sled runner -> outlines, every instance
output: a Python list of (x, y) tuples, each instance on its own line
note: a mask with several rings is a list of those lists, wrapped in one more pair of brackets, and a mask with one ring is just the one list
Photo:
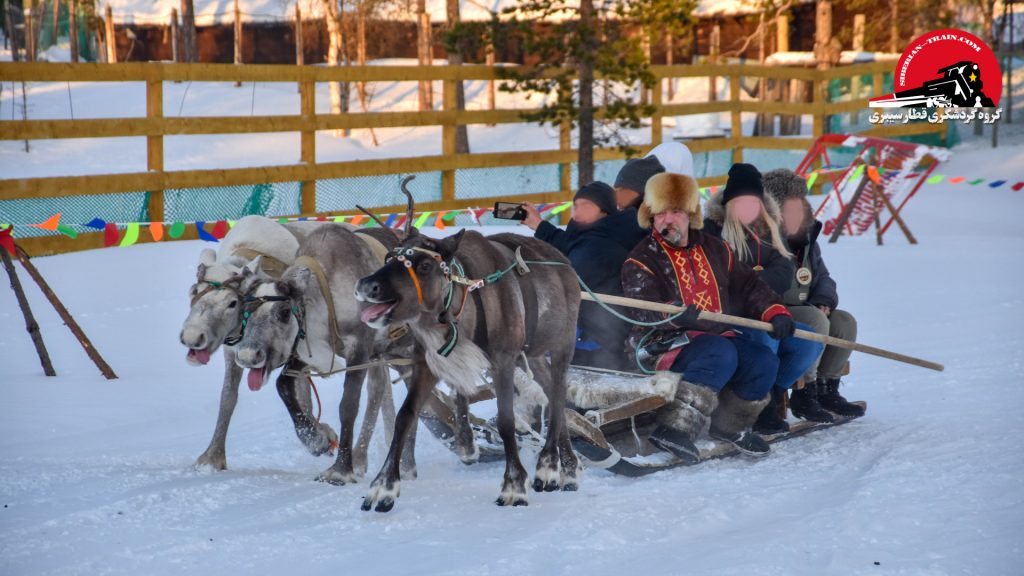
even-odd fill
[[(602, 370), (575, 366), (570, 369), (570, 407), (565, 409), (573, 447), (589, 467), (606, 469), (616, 474), (632, 477), (642, 476), (663, 470), (692, 465), (665, 451), (658, 449), (647, 440), (656, 426), (654, 413), (670, 401), (655, 388), (654, 378), (641, 374)], [(459, 428), (454, 397), (436, 389), (420, 419), (431, 433), (457, 454), (456, 443)], [(492, 423), (469, 412), (466, 419), (478, 450), (480, 463), (495, 461), (505, 458), (501, 441)], [(850, 422), (856, 417), (837, 416), (832, 424), (800, 421), (790, 424), (790, 432), (762, 437), (772, 444)], [(700, 462), (739, 455), (739, 451), (729, 443), (703, 438), (697, 442), (701, 457)], [(544, 438), (522, 421), (517, 427), (517, 442), (538, 451)], [(488, 388), (482, 387), (469, 404), (493, 398)], [(866, 409), (866, 402), (853, 403)]]

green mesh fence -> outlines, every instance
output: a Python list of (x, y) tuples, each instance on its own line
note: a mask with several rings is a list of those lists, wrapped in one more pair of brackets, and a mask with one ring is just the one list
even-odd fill
[(146, 208), (147, 192), (135, 192), (93, 196), (70, 196), (66, 197), (10, 200), (0, 200), (0, 223), (14, 224), (13, 235), (17, 238), (52, 235), (60, 234), (28, 226), (43, 222), (57, 213), (61, 214), (61, 223), (70, 226), (78, 232), (95, 231), (82, 225), (97, 217), (114, 222), (144, 221), (148, 219)]
[[(44, 0), (35, 6), (34, 10), (35, 18), (38, 23), (38, 35), (36, 41), (36, 53), (40, 54), (50, 48), (63, 42), (69, 42), (70, 36), (70, 12), (67, 2), (58, 0)], [(97, 48), (94, 41), (94, 37), (88, 27), (89, 20), (88, 7), (80, 4), (76, 12), (76, 20), (79, 61), (95, 61), (97, 57)]]

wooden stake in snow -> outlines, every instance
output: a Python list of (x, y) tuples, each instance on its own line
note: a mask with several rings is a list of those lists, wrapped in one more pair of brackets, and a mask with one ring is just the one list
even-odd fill
[(50, 376), (56, 376), (38, 325), (36, 322), (12, 261), (6, 249), (0, 248), (0, 255), (10, 281), (11, 288), (15, 292), (16, 298), (25, 320), (26, 330), (29, 333), (41, 362), (45, 375)]
[[(18, 260), (36, 283), (65, 324), (80, 343), (89, 357), (107, 380), (117, 379), (117, 375), (101, 356), (73, 317), (55, 294), (36, 267), (30, 262), (28, 254), (19, 246), (15, 245)], [(7, 259), (6, 251), (0, 250), (4, 252), (5, 262)]]
[[(797, 329), (793, 336), (803, 339), (869, 354), (937, 371), (944, 371), (944, 365), (890, 351), (813, 332)], [(595, 294), (596, 298), (606, 304), (671, 314), (675, 314), (684, 311), (683, 307), (611, 295)], [(725, 314), (702, 311), (697, 318), (702, 320), (762, 330), (770, 333), (773, 329), (770, 323)], [(583, 300), (596, 301), (590, 294), (584, 292), (580, 294)]]

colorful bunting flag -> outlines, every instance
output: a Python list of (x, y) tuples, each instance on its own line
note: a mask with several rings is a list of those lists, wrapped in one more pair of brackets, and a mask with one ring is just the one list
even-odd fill
[(105, 247), (110, 247), (115, 245), (120, 241), (120, 236), (115, 223), (106, 223), (104, 230), (104, 243)]
[(228, 229), (227, 221), (223, 220), (218, 220), (215, 224), (211, 232), (212, 236), (213, 236), (218, 240), (222, 239), (227, 235)]
[(152, 222), (149, 226), (149, 230), (152, 238), (154, 242), (160, 242), (163, 238), (164, 232), (163, 223), (157, 222)]
[(205, 221), (196, 221), (195, 224), (197, 232), (199, 239), (210, 242), (218, 242), (217, 238), (216, 238), (204, 229)]
[(121, 247), (130, 246), (136, 243), (139, 237), (140, 227), (139, 223), (128, 223), (124, 236), (119, 244)]
[(0, 229), (0, 246), (7, 250), (12, 256), (17, 257), (15, 243), (12, 234), (13, 226), (7, 226), (7, 227)]
[(185, 230), (185, 226), (184, 222), (179, 221), (175, 221), (168, 232), (168, 236), (173, 239), (180, 238), (183, 234)]
[(57, 231), (59, 223), (61, 217), (61, 213), (58, 213), (39, 224), (30, 224), (30, 226), (46, 230), (53, 231)]

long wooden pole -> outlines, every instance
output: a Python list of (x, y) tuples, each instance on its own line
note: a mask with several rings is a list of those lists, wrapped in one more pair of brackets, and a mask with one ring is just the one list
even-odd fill
[[(944, 371), (944, 365), (870, 346), (804, 330), (797, 329), (793, 335), (799, 338), (861, 352), (937, 371)], [(605, 304), (622, 306), (651, 311), (672, 314), (683, 312), (683, 307), (612, 295), (594, 294)], [(697, 318), (703, 320), (762, 330), (768, 332), (773, 331), (770, 323), (724, 314), (702, 311)], [(596, 301), (590, 294), (584, 292), (580, 294), (583, 300)]]
[(35, 347), (46, 376), (56, 376), (38, 325), (33, 314), (11, 259), (6, 249), (0, 247), (0, 256), (10, 280), (10, 285), (15, 294), (25, 320), (26, 329), (29, 333)]
[(16, 245), (17, 259), (22, 265), (39, 287), (65, 324), (80, 343), (89, 357), (108, 380), (117, 379), (117, 376), (112, 369), (100, 355), (71, 314), (64, 306), (37, 269), (30, 261), (28, 255), (21, 247)]

